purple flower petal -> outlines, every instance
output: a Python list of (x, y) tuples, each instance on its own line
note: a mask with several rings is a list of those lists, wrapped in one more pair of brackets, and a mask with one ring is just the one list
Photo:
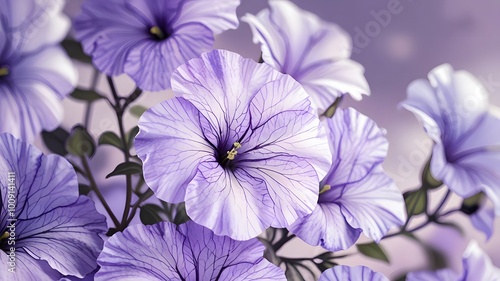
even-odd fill
[(491, 260), (478, 245), (476, 241), (471, 241), (463, 254), (463, 272), (459, 275), (449, 269), (443, 269), (435, 272), (427, 271), (413, 272), (408, 274), (407, 281), (413, 281), (421, 280), (438, 281), (489, 281), (500, 280), (500, 268), (494, 266)]
[[(326, 174), (331, 164), (331, 156), (326, 134), (311, 106), (306, 93), (295, 80), (276, 71), (271, 68), (227, 51), (216, 50), (190, 61), (176, 70), (172, 79), (173, 89), (179, 97), (171, 101), (167, 101), (145, 113), (139, 124), (141, 131), (138, 137), (137, 148), (138, 154), (144, 161), (145, 179), (161, 200), (178, 202), (185, 198), (187, 214), (197, 223), (210, 228), (218, 235), (227, 235), (234, 239), (241, 240), (254, 237), (270, 226), (283, 227), (312, 212), (317, 202), (319, 179)], [(170, 106), (177, 104), (182, 101), (190, 106)], [(182, 176), (176, 170), (183, 170)], [(243, 215), (247, 220), (240, 220)]]
[[(99, 235), (107, 229), (104, 216), (98, 214), (92, 201), (86, 197), (78, 197), (77, 180), (76, 175), (71, 165), (62, 157), (55, 155), (45, 156), (34, 147), (20, 142), (8, 134), (1, 134), (0, 139), (0, 171), (0, 177), (2, 200), (2, 206), (6, 206), (9, 199), (8, 184), (8, 172), (14, 172), (16, 185), (15, 195), (16, 201), (15, 217), (16, 251), (24, 253), (23, 257), (29, 257), (35, 260), (47, 261), (50, 267), (66, 275), (71, 275), (82, 277), (97, 267), (96, 258), (102, 247), (103, 242)], [(4, 230), (10, 222), (6, 219), (12, 216), (6, 208), (2, 208), (0, 229)], [(2, 251), (10, 249), (7, 245)], [(32, 261), (23, 261), (27, 264)]]
[(345, 93), (350, 93), (355, 99), (360, 100), (363, 94), (369, 94), (369, 87), (363, 75), (364, 71), (363, 67), (349, 59), (351, 52), (351, 40), (346, 32), (336, 25), (323, 21), (313, 14), (302, 10), (289, 1), (275, 1), (269, 1), (270, 9), (265, 9), (256, 16), (248, 14), (244, 16), (243, 20), (249, 23), (254, 36), (254, 42), (261, 44), (263, 60), (281, 72), (290, 75), (302, 84), (311, 97), (316, 108), (322, 113), (340, 96)]
[(155, 91), (166, 89), (170, 87), (170, 79), (173, 71), (181, 64), (211, 49), (214, 41), (214, 35), (238, 26), (238, 21), (236, 15), (236, 9), (240, 2), (239, 0), (231, 0), (222, 2), (210, 0), (178, 0), (172, 1), (152, 0), (148, 1), (140, 0), (127, 1), (123, 0), (116, 0), (104, 2), (97, 0), (86, 0), (82, 7), (82, 14), (77, 17), (74, 25), (77, 39), (82, 41), (85, 52), (92, 55), (94, 64), (103, 72), (109, 75), (118, 75), (125, 72), (144, 90)]
[(135, 140), (135, 146), (138, 156), (142, 159), (144, 167), (144, 177), (148, 185), (156, 194), (159, 198), (172, 203), (178, 203), (184, 201), (186, 187), (196, 174), (198, 164), (205, 159), (213, 159), (213, 151), (206, 139), (214, 142), (214, 137), (209, 135), (213, 130), (204, 116), (188, 101), (182, 98), (175, 98), (163, 102), (146, 111), (139, 120), (140, 131)]
[(427, 133), (435, 141), (431, 166), (432, 173), (435, 178), (441, 180), (453, 191), (462, 197), (468, 197), (483, 191), (495, 203), (497, 216), (500, 212), (500, 175), (493, 167), (500, 165), (500, 131), (495, 129), (500, 125), (500, 118), (488, 110), (488, 95), (485, 88), (471, 74), (461, 71), (456, 72), (448, 65), (442, 65), (429, 72), (429, 82), (422, 80), (414, 81), (408, 88), (408, 99), (402, 103), (403, 107), (414, 113), (422, 122)]
[(372, 271), (370, 268), (363, 266), (359, 266), (353, 267), (343, 266), (336, 266), (327, 270), (323, 272), (318, 281), (343, 281), (347, 280), (366, 281), (389, 281), (389, 279), (380, 273)]
[(474, 227), (478, 230), (479, 230), (485, 234), (488, 241), (490, 239), (493, 233), (494, 223), (495, 216), (494, 209), (489, 207), (484, 204), (484, 205), (479, 208), (476, 212), (470, 215), (470, 219)]
[(15, 268), (14, 272), (9, 271), (10, 266), (9, 261), (10, 262), (8, 254), (10, 254), (0, 250), (0, 269), (2, 273), (2, 278), (8, 278), (6, 279), (0, 279), (0, 280), (19, 281), (49, 281), (58, 280), (61, 275), (60, 273), (50, 267), (47, 262), (34, 259), (29, 255), (23, 252), (17, 251), (15, 253), (15, 262), (11, 265), (15, 264)]
[(442, 269), (434, 272), (432, 271), (427, 271), (411, 272), (407, 274), (407, 276), (406, 281), (423, 281), (421, 280), (430, 281), (458, 281), (460, 280), (458, 274), (453, 271), (454, 270), (448, 269)]
[(128, 228), (122, 233), (117, 233), (107, 241), (104, 249), (99, 257), (98, 262), (101, 268), (96, 275), (96, 280), (171, 280), (286, 280), (284, 273), (281, 269), (273, 265), (262, 257), (264, 248), (256, 238), (246, 241), (236, 241), (224, 236), (217, 236), (209, 230), (190, 221), (179, 226), (166, 222), (159, 223), (151, 226), (135, 225)]
[(320, 245), (329, 250), (334, 251), (345, 249), (353, 245), (362, 231), (369, 237), (377, 241), (392, 227), (404, 224), (406, 216), (403, 197), (394, 183), (384, 172), (380, 165), (386, 155), (388, 146), (384, 131), (376, 126), (375, 122), (351, 108), (346, 110), (338, 109), (333, 118), (324, 121), (330, 140), (331, 148), (334, 152), (333, 163), (327, 175), (321, 182), (321, 187), (330, 186), (319, 197), (318, 205), (311, 215), (300, 219), (288, 228), (294, 233), (305, 241), (313, 245)]

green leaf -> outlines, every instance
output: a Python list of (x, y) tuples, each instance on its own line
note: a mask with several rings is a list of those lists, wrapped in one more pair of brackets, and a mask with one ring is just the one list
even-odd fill
[(140, 207), (140, 218), (141, 222), (145, 225), (150, 225), (163, 221), (163, 220), (160, 215), (163, 211), (164, 210), (160, 207), (156, 205), (152, 204), (146, 204)]
[(134, 162), (126, 162), (118, 165), (111, 173), (106, 176), (106, 178), (119, 175), (138, 174), (142, 173), (142, 165), (138, 163)]
[(145, 107), (140, 105), (137, 105), (130, 107), (130, 109), (129, 109), (131, 114), (136, 117), (138, 118), (148, 109)]
[(330, 261), (324, 261), (324, 262), (317, 264), (319, 263), (315, 263), (316, 267), (322, 272), (330, 268), (338, 265), (337, 263)]
[(135, 136), (137, 135), (139, 131), (139, 127), (137, 125), (128, 132), (127, 141), (127, 147), (129, 151), (132, 147), (133, 147), (134, 143)]
[(62, 47), (64, 48), (70, 57), (79, 61), (90, 64), (92, 63), (92, 61), (91, 57), (90, 57), (84, 53), (83, 49), (80, 43), (72, 39), (67, 38), (61, 42)]
[(120, 149), (123, 150), (123, 145), (121, 140), (120, 137), (113, 132), (109, 131), (105, 131), (99, 138), (98, 143), (100, 145), (111, 145)]
[(65, 147), (68, 152), (73, 155), (80, 156), (87, 156), (92, 157), (95, 152), (95, 143), (93, 139), (84, 127), (80, 125), (76, 125), (72, 130), (66, 142)]
[(173, 223), (177, 225), (179, 225), (186, 222), (190, 220), (189, 216), (188, 216), (185, 208), (185, 204), (186, 203), (182, 202), (178, 204), (177, 204), (175, 217), (174, 218)]
[(437, 188), (443, 185), (443, 182), (439, 180), (435, 179), (431, 172), (430, 167), (431, 158), (426, 164), (422, 173), (422, 188), (432, 190)]
[(82, 101), (93, 102), (100, 99), (104, 99), (105, 97), (101, 95), (94, 91), (90, 90), (85, 90), (77, 88), (69, 95), (73, 98)]
[(69, 133), (64, 129), (60, 127), (59, 127), (54, 130), (49, 132), (47, 131), (42, 131), (42, 136), (45, 146), (52, 152), (59, 155), (64, 156), (68, 154), (68, 152), (65, 147), (65, 143), (69, 136)]
[(417, 190), (405, 192), (403, 196), (404, 196), (407, 212), (409, 217), (421, 214), (426, 211), (427, 207), (427, 202), (428, 198), (427, 191), (426, 189), (419, 189)]
[(343, 96), (342, 96), (338, 98), (337, 98), (332, 105), (331, 104), (329, 108), (322, 114), (325, 116), (329, 118), (332, 118), (334, 115), (337, 109), (340, 105), (341, 101), (342, 103)]
[(480, 209), (481, 205), (484, 202), (485, 194), (482, 192), (479, 193), (473, 196), (467, 198), (463, 200), (460, 210), (462, 212), (468, 215), (471, 215), (475, 213)]
[(91, 190), (90, 186), (89, 186), (85, 184), (79, 184), (79, 194), (82, 195), (87, 195)]
[(368, 257), (369, 257), (387, 262), (389, 262), (389, 260), (385, 252), (380, 245), (374, 242), (370, 243), (364, 244), (358, 244), (356, 245), (359, 252)]

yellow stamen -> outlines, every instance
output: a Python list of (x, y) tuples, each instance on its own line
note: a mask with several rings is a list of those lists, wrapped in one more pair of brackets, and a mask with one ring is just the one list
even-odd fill
[(0, 76), (7, 76), (9, 73), (10, 72), (8, 67), (6, 66), (4, 66), (0, 68)]
[(3, 235), (0, 237), (0, 241), (5, 239), (9, 237), (10, 235), (10, 233), (6, 231), (5, 231)]
[(318, 193), (321, 194), (331, 189), (331, 186), (330, 185), (326, 185), (321, 189), (322, 190)]
[(238, 142), (236, 142), (233, 144), (233, 148), (229, 151), (227, 151), (227, 159), (230, 160), (234, 160), (236, 155), (237, 155), (237, 149), (241, 148), (241, 144)]
[(154, 26), (150, 28), (150, 33), (160, 39), (160, 40), (165, 38), (165, 36), (161, 28), (157, 26)]

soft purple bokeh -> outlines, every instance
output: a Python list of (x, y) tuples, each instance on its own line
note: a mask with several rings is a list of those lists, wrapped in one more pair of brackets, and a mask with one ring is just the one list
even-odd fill
[(389, 279), (380, 273), (374, 271), (367, 267), (362, 266), (352, 267), (341, 265), (328, 269), (322, 273), (318, 281), (353, 281), (389, 281)]
[(101, 281), (113, 280), (132, 281), (193, 280), (215, 281), (220, 280), (243, 281), (261, 280), (265, 281), (286, 280), (283, 270), (267, 261), (263, 256), (265, 248), (257, 239), (251, 239), (247, 241), (235, 241), (226, 236), (217, 236), (208, 229), (190, 221), (179, 226), (168, 222), (163, 222), (150, 226), (138, 225), (130, 226), (122, 233), (117, 233), (106, 242), (103, 252), (99, 256), (98, 262), (101, 268), (96, 275), (96, 280)]
[[(78, 186), (76, 174), (72, 167), (66, 159), (57, 155), (44, 155), (33, 146), (15, 139), (12, 135), (5, 133), (0, 135), (0, 193), (2, 197), (0, 203), (0, 230), (7, 231), (7, 226), (13, 223), (7, 219), (15, 218), (15, 244), (9, 245), (6, 240), (2, 240), (0, 254), (0, 269), (2, 276), (9, 276), (8, 280), (31, 281), (47, 281), (56, 279), (62, 275), (70, 275), (82, 277), (94, 270), (97, 266), (96, 259), (102, 248), (103, 242), (100, 235), (106, 231), (106, 225), (105, 218), (96, 211), (93, 201), (87, 197), (78, 195)], [(8, 272), (8, 264), (11, 247), (15, 247), (15, 274)], [(14, 172), (14, 190), (9, 184), (8, 172)], [(15, 200), (15, 208), (13, 212), (6, 207)]]

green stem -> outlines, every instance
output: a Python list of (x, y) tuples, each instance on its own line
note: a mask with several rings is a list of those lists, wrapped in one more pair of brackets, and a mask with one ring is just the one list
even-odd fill
[(94, 177), (89, 166), (88, 160), (85, 156), (81, 156), (82, 165), (90, 184), (90, 188), (94, 191), (101, 203), (104, 207), (110, 217), (117, 228), (119, 227), (120, 223), (116, 217), (107, 203), (104, 197), (98, 188)]

